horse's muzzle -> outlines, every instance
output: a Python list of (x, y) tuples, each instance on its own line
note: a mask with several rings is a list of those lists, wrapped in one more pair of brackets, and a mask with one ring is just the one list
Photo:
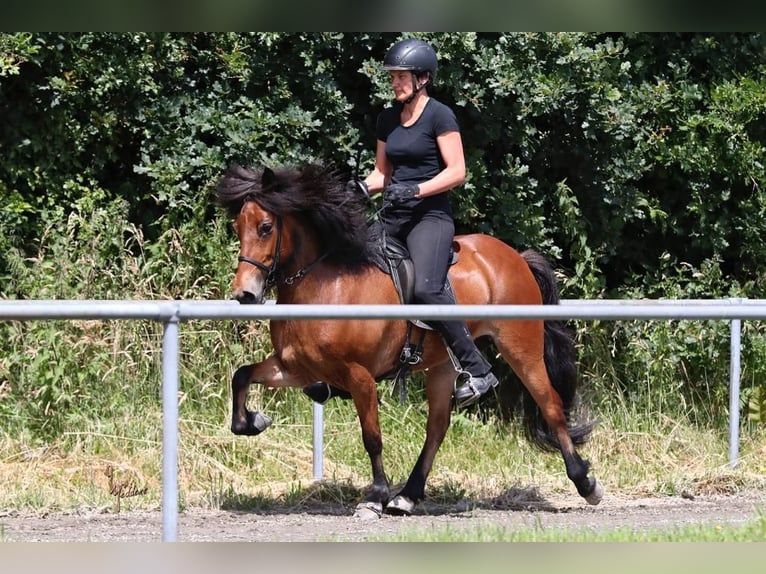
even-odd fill
[(263, 297), (258, 297), (253, 293), (249, 291), (240, 291), (235, 293), (234, 293), (232, 298), (237, 301), (241, 304), (259, 304), (263, 302)]

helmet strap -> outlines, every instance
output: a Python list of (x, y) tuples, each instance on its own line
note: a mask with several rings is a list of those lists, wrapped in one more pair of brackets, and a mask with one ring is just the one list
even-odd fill
[(431, 83), (430, 73), (428, 80), (418, 87), (417, 82), (417, 76), (413, 72), (412, 77), (413, 93), (406, 99), (404, 103), (407, 104), (411, 103), (416, 96), (418, 92), (425, 88), (425, 87)]

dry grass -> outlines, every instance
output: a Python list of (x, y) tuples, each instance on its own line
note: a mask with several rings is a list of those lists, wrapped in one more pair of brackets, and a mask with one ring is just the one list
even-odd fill
[[(181, 425), (178, 481), (182, 506), (232, 508), (328, 505), (350, 506), (361, 498), (369, 483), (369, 469), (358, 436), (349, 437), (345, 417), (334, 421), (332, 409), (326, 422), (326, 442), (332, 445), (325, 457), (324, 480), (316, 483), (312, 478), (313, 454), (309, 430), (303, 425), (278, 424), (256, 438), (233, 437), (223, 428), (207, 428), (185, 421)], [(161, 443), (119, 436), (66, 436), (50, 445), (32, 448), (6, 437), (0, 445), (0, 508), (9, 511), (53, 512), (92, 509), (113, 512), (123, 509), (156, 509), (162, 505)], [(761, 432), (742, 436), (740, 465), (729, 469), (726, 437), (712, 431), (683, 428), (676, 425), (661, 433), (631, 432), (600, 427), (581, 453), (592, 462), (593, 471), (610, 494), (624, 496), (731, 494), (766, 487), (766, 438)], [(501, 431), (476, 421), (449, 435), (437, 459), (427, 488), (428, 504), (453, 506), (467, 499), (486, 507), (517, 508), (540, 503), (546, 493), (577, 496), (565, 475), (563, 463), (558, 455), (539, 453), (518, 439), (512, 430)], [(394, 488), (403, 483), (414, 459), (411, 446), (394, 434), (387, 437), (385, 455)], [(114, 480), (128, 485), (141, 494), (120, 499), (111, 494), (107, 468), (114, 468)], [(351, 441), (343, 447), (336, 442)]]

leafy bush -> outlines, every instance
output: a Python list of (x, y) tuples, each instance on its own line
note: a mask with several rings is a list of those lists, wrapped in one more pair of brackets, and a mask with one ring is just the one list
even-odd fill
[[(719, 320), (644, 320), (632, 321), (598, 322), (580, 325), (578, 332), (581, 344), (581, 357), (593, 398), (610, 409), (635, 414), (635, 409), (646, 410), (647, 424), (664, 417), (703, 426), (714, 424), (724, 426), (729, 419), (730, 375), (730, 322)], [(720, 260), (708, 260), (698, 269), (688, 264), (672, 265), (667, 254), (656, 277), (637, 278), (635, 287), (625, 292), (626, 298), (639, 299), (644, 297), (667, 300), (742, 298), (742, 287), (721, 273)], [(750, 410), (752, 422), (764, 422), (759, 405), (764, 387), (763, 368), (764, 330), (762, 325), (747, 320), (743, 325), (741, 341), (742, 383), (741, 399), (744, 410)]]
[[(375, 117), (391, 98), (387, 78), (378, 64), (398, 33), (21, 33), (0, 35), (0, 296), (8, 298), (226, 298), (237, 246), (228, 222), (211, 204), (211, 186), (229, 162), (295, 164), (318, 160), (351, 177), (358, 142), (363, 143), (361, 173), (373, 167)], [(555, 262), (566, 298), (676, 298), (763, 297), (766, 112), (763, 34), (427, 33), (441, 57), (434, 95), (454, 107), (462, 128), (468, 173), (466, 184), (453, 194), (458, 230), (489, 232), (520, 248), (535, 247)], [(158, 368), (145, 347), (158, 344), (155, 328), (106, 323), (90, 349), (85, 325), (3, 325), (0, 408), (16, 424), (51, 437), (65, 427), (75, 405), (97, 412), (116, 394), (115, 382), (140, 377), (139, 388), (154, 402), (156, 389), (144, 386)], [(726, 410), (727, 326), (722, 322), (597, 322), (579, 326), (582, 369), (600, 396), (664, 413), (689, 412), (693, 421), (720, 420)], [(192, 357), (188, 371), (203, 391), (188, 393), (186, 405), (223, 402), (204, 382), (228, 380), (233, 364), (269, 350), (262, 329), (225, 324), (189, 335), (204, 352)], [(743, 395), (754, 421), (763, 420), (763, 328), (748, 322), (743, 339)], [(113, 359), (125, 361), (117, 378)]]

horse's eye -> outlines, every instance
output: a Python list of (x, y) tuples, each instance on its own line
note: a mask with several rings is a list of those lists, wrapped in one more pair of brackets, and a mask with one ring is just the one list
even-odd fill
[(271, 222), (263, 222), (258, 228), (258, 232), (259, 236), (265, 236), (271, 233), (273, 229), (273, 226)]

